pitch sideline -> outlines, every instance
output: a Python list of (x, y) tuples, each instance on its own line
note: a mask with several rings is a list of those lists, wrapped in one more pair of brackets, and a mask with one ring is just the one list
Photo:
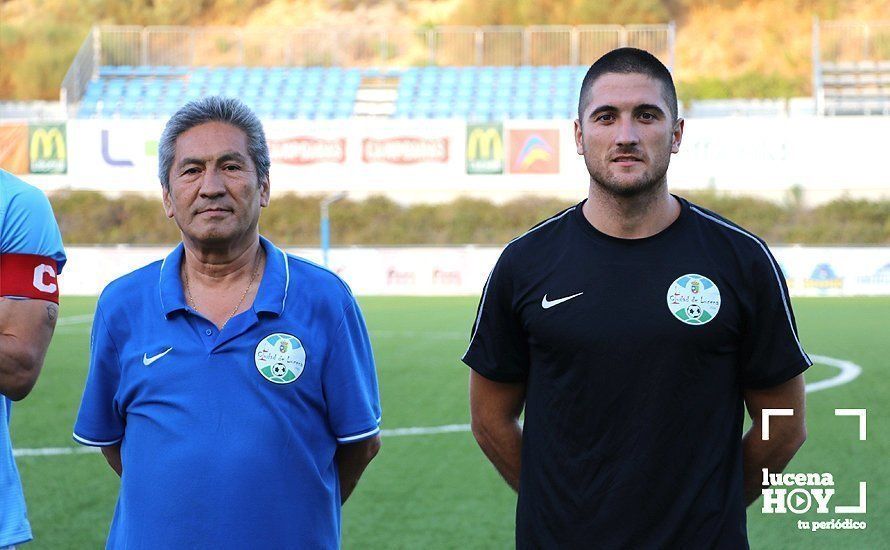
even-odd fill
[[(805, 388), (807, 394), (847, 384), (857, 378), (862, 373), (862, 367), (850, 361), (825, 356), (809, 354), (813, 362), (838, 368), (840, 372), (833, 377), (807, 384)], [(449, 425), (384, 429), (380, 431), (381, 437), (397, 437), (440, 434), (447, 433), (464, 433), (470, 431), (470, 424), (447, 424)], [(46, 448), (31, 448), (13, 449), (14, 457), (57, 456), (91, 454), (99, 453), (99, 449), (94, 447), (50, 447)], [(92, 319), (92, 314), (60, 319), (59, 321), (67, 320), (67, 324), (76, 324), (87, 322)]]

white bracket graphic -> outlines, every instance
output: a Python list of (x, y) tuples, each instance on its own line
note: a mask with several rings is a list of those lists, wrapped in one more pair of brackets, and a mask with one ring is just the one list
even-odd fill
[(835, 409), (835, 416), (859, 416), (859, 441), (866, 441), (866, 417), (867, 413), (866, 409), (839, 409)]
[(769, 420), (771, 416), (794, 416), (794, 409), (771, 409), (767, 408), (762, 410), (762, 440), (765, 441), (769, 440)]
[(862, 514), (866, 513), (866, 482), (863, 481), (859, 483), (859, 506), (835, 506), (835, 514), (855, 513), (857, 514), (862, 513)]

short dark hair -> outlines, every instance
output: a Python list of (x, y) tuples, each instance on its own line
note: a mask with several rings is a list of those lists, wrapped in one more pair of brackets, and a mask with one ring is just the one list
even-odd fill
[(174, 158), (176, 140), (184, 132), (196, 126), (210, 122), (223, 122), (241, 129), (247, 136), (248, 153), (256, 168), (259, 184), (269, 179), (270, 165), (270, 154), (261, 122), (254, 112), (238, 99), (216, 96), (209, 96), (191, 101), (178, 110), (167, 122), (159, 142), (159, 178), (163, 188), (169, 191), (170, 187), (169, 174)]
[(630, 74), (644, 74), (661, 83), (663, 88), (664, 98), (675, 121), (678, 117), (678, 106), (676, 90), (670, 71), (652, 54), (644, 50), (628, 47), (623, 47), (611, 51), (602, 56), (590, 67), (583, 80), (579, 97), (578, 112), (579, 120), (581, 120), (585, 104), (585, 99), (590, 88), (599, 77), (607, 73)]

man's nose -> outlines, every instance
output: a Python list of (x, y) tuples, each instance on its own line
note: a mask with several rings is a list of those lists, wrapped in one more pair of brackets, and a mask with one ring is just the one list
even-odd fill
[(226, 192), (226, 188), (224, 182), (224, 176), (222, 172), (215, 167), (209, 167), (205, 172), (204, 176), (202, 179), (200, 191), (202, 196), (218, 196)]
[(635, 145), (639, 143), (639, 135), (636, 126), (633, 121), (626, 118), (623, 118), (618, 121), (618, 131), (616, 137), (616, 145), (623, 146)]

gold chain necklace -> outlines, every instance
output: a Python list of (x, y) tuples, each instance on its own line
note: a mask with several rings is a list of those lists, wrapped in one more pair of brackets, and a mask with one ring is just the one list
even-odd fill
[[(254, 263), (254, 271), (250, 279), (247, 287), (241, 297), (238, 303), (226, 319), (220, 328), (220, 332), (224, 327), (234, 316), (244, 301), (251, 288), (254, 281), (258, 275), (260, 259), (261, 247), (257, 252)], [(187, 297), (190, 305), (195, 311), (199, 311), (190, 290), (187, 268), (184, 264), (183, 267), (183, 276)]]

